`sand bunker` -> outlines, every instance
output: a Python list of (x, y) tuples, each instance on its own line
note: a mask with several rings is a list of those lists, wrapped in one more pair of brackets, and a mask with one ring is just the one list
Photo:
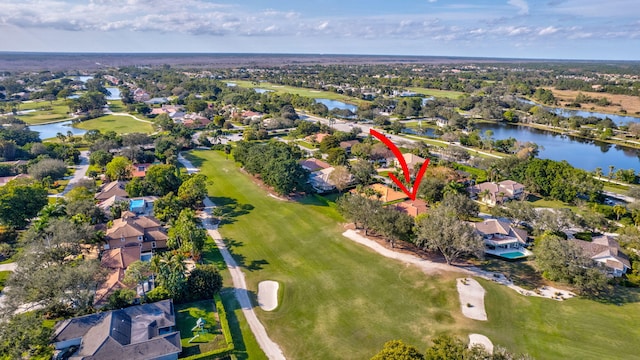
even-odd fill
[(475, 345), (480, 345), (484, 347), (487, 352), (492, 353), (493, 353), (493, 345), (491, 341), (488, 337), (485, 336), (480, 334), (469, 334), (469, 347), (471, 347)]
[(457, 288), (460, 300), (462, 312), (465, 317), (476, 320), (487, 321), (487, 315), (485, 309), (484, 300), (485, 290), (477, 281), (471, 278), (457, 278)]
[(278, 295), (279, 283), (275, 281), (263, 281), (258, 284), (258, 303), (262, 310), (267, 311), (271, 311), (275, 310), (278, 306)]

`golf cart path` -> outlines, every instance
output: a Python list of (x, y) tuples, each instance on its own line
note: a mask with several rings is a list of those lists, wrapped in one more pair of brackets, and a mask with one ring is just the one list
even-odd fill
[[(283, 353), (278, 344), (269, 338), (266, 330), (257, 317), (253, 309), (253, 306), (249, 297), (246, 283), (244, 275), (227, 248), (217, 228), (217, 225), (212, 222), (212, 211), (215, 205), (207, 196), (204, 201), (206, 218), (202, 219), (202, 225), (213, 239), (224, 259), (230, 272), (234, 286), (235, 295), (240, 305), (251, 330), (255, 337), (260, 347), (269, 359), (278, 360), (285, 359)], [(199, 170), (179, 153), (178, 160), (187, 170), (189, 174), (196, 172)]]

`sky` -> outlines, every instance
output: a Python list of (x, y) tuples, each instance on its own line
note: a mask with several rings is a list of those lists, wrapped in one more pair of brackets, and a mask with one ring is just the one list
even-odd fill
[(0, 51), (67, 52), (242, 53), (287, 53), (456, 56), (479, 57), (611, 60), (640, 60), (640, 0), (339, 0), (36, 0), (1, 0), (0, 5)]

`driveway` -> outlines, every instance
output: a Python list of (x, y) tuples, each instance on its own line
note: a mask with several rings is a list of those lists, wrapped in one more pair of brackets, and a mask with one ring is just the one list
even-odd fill
[(75, 171), (73, 176), (65, 187), (64, 191), (58, 194), (50, 196), (53, 197), (62, 197), (68, 193), (71, 189), (75, 187), (78, 182), (86, 177), (86, 174), (88, 170), (89, 164), (89, 151), (82, 151), (79, 156), (80, 164), (75, 166), (76, 171)]

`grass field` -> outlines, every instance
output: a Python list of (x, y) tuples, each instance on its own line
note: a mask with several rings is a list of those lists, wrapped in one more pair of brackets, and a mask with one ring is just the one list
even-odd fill
[(68, 112), (70, 112), (65, 100), (56, 100), (52, 102), (44, 101), (23, 102), (19, 106), (19, 111), (30, 110), (37, 110), (17, 117), (24, 121), (28, 124), (37, 124), (60, 120), (69, 118)]
[(407, 90), (420, 94), (428, 96), (441, 97), (456, 99), (464, 94), (463, 92), (453, 91), (434, 89), (430, 89), (415, 87), (411, 87)]
[[(218, 319), (213, 300), (206, 300), (176, 305), (176, 319), (177, 327), (180, 332), (183, 351), (181, 354), (182, 357), (203, 353), (226, 347), (226, 342), (220, 328)], [(198, 318), (203, 318), (206, 322), (204, 326), (206, 332), (190, 343), (189, 340), (196, 334), (191, 331), (195, 326)]]
[(1, 292), (4, 288), (6, 282), (9, 278), (12, 272), (10, 271), (0, 271), (0, 290)]
[(458, 308), (454, 276), (430, 277), (418, 270), (381, 257), (341, 236), (342, 228), (338, 223), (340, 217), (331, 204), (316, 198), (307, 198), (300, 202), (285, 202), (271, 198), (221, 154), (209, 151), (193, 152), (191, 158), (213, 182), (209, 190), (215, 203), (240, 210), (220, 228), (232, 253), (244, 269), (250, 291), (256, 292), (258, 282), (264, 280), (277, 280), (283, 288), (282, 302), (275, 312), (256, 311), (274, 340), (279, 343), (288, 358), (369, 358), (388, 340), (401, 338), (422, 348), (427, 347), (429, 337), (439, 332), (448, 331), (463, 334), (462, 327), (471, 325), (471, 321), (463, 318)]
[(357, 105), (367, 101), (328, 91), (315, 90), (303, 88), (273, 84), (268, 82), (262, 82), (258, 85), (253, 84), (249, 81), (235, 80), (228, 81), (235, 83), (239, 86), (245, 88), (259, 88), (271, 90), (277, 93), (289, 93), (312, 98), (322, 98), (342, 101), (355, 104)]
[(142, 133), (152, 133), (154, 130), (151, 124), (139, 121), (127, 116), (109, 115), (101, 116), (101, 117), (85, 121), (74, 125), (75, 127), (87, 130), (92, 130), (94, 129), (99, 130), (103, 133), (110, 131), (114, 131), (120, 134), (137, 132)]
[[(255, 293), (259, 280), (277, 280), (284, 288), (280, 306), (275, 312), (256, 311), (273, 339), (279, 343), (288, 358), (368, 358), (380, 349), (384, 342), (391, 339), (402, 339), (422, 350), (428, 346), (430, 336), (447, 331), (462, 336), (472, 332), (485, 334), (495, 343), (516, 352), (526, 352), (539, 359), (637, 359), (636, 345), (640, 330), (636, 325), (640, 319), (640, 295), (638, 290), (621, 290), (614, 301), (604, 302), (575, 298), (564, 302), (522, 296), (515, 291), (488, 281), (480, 281), (487, 291), (486, 302), (489, 322), (472, 321), (461, 317), (454, 280), (456, 274), (447, 274), (436, 277), (427, 276), (415, 269), (385, 258), (347, 240), (341, 236), (340, 217), (330, 203), (318, 198), (307, 198), (299, 202), (284, 202), (270, 197), (220, 153), (200, 150), (189, 156), (213, 182), (209, 190), (213, 201), (237, 211), (220, 229), (234, 255), (244, 269), (249, 289)], [(536, 279), (527, 275), (531, 267), (524, 266), (513, 269), (523, 284), (535, 284)], [(243, 326), (242, 318), (238, 318), (238, 328)]]
[(602, 106), (592, 103), (587, 103), (581, 104), (581, 110), (592, 111), (615, 114), (621, 114), (619, 110), (623, 109), (627, 111), (627, 114), (623, 114), (621, 115), (635, 116), (640, 115), (640, 98), (636, 96), (630, 95), (609, 94), (607, 93), (578, 91), (572, 90), (559, 90), (551, 88), (547, 88), (548, 90), (552, 90), (553, 94), (559, 101), (561, 106), (565, 106), (574, 100), (579, 93), (596, 99), (603, 98), (607, 98), (611, 103), (612, 105)]

